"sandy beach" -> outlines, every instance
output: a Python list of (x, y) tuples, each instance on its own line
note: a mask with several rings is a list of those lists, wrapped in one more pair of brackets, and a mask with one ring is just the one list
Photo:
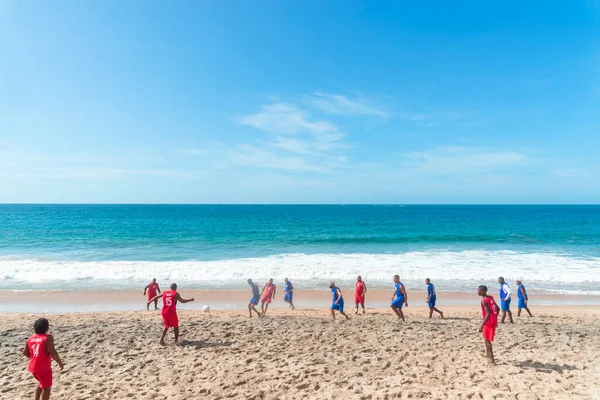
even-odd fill
[[(494, 348), (498, 366), (488, 367), (483, 356), (483, 341), (477, 330), (481, 316), (478, 307), (451, 307), (446, 310), (447, 318), (428, 320), (424, 308), (408, 308), (406, 323), (396, 321), (387, 309), (369, 309), (366, 315), (351, 316), (351, 320), (331, 320), (327, 309), (274, 310), (264, 319), (249, 319), (244, 311), (222, 311), (206, 313), (181, 307), (180, 315), (182, 347), (174, 347), (172, 333), (168, 337), (169, 347), (160, 347), (158, 340), (162, 325), (159, 311), (84, 313), (49, 315), (51, 330), (66, 368), (61, 374), (56, 367), (53, 399), (96, 399), (378, 399), (401, 398), (448, 399), (600, 399), (600, 367), (596, 361), (600, 355), (600, 315), (595, 306), (578, 309), (562, 307), (532, 309), (536, 317), (516, 319), (516, 324), (499, 326)], [(38, 315), (2, 313), (0, 317), (0, 399), (23, 399), (32, 397), (34, 380), (27, 371), (27, 362), (20, 353)]]

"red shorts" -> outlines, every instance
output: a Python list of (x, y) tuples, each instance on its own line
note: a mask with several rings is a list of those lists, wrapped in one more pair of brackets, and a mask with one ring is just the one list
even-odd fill
[(39, 372), (32, 372), (32, 373), (34, 377), (39, 383), (39, 388), (43, 389), (46, 388), (51, 388), (53, 383), (53, 378), (52, 371), (50, 368), (50, 370)]
[(355, 304), (359, 304), (364, 306), (365, 297), (357, 294), (355, 296)]
[(270, 297), (266, 297), (262, 299), (261, 303), (271, 304), (272, 298)]
[(163, 320), (165, 328), (178, 328), (178, 317), (176, 313), (172, 313), (174, 314), (166, 314), (162, 315)]
[(493, 342), (495, 336), (496, 328), (497, 327), (485, 326), (483, 328), (483, 334), (484, 340), (491, 342)]
[(149, 301), (156, 296), (156, 293), (154, 293), (148, 292), (147, 294), (148, 298), (148, 302)]

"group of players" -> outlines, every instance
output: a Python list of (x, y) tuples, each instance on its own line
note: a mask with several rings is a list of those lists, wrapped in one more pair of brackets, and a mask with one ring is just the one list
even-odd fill
[[(51, 363), (54, 359), (62, 371), (63, 363), (55, 348), (53, 337), (48, 334), (49, 324), (48, 319), (42, 318), (35, 321), (34, 326), (35, 334), (28, 339), (22, 354), (29, 359), (29, 370), (38, 382), (35, 394), (35, 400), (49, 400), (52, 384), (52, 374)], [(499, 284), (500, 310), (492, 295), (488, 295), (488, 288), (483, 285), (478, 287), (478, 294), (481, 298), (482, 322), (478, 331), (483, 333), (488, 363), (495, 365), (492, 346), (498, 324), (498, 315), (502, 312), (501, 323), (504, 323), (507, 315), (510, 323), (514, 323), (510, 308), (512, 291), (502, 276), (497, 279)], [(158, 300), (162, 298), (162, 317), (164, 325), (159, 344), (166, 346), (164, 339), (169, 329), (174, 328), (175, 343), (179, 345), (179, 323), (176, 308), (177, 302), (184, 303), (193, 302), (195, 298), (185, 299), (177, 292), (177, 284), (171, 284), (170, 289), (162, 293), (158, 284), (155, 279), (144, 288), (144, 295), (148, 295), (147, 310), (153, 302), (158, 310)], [(254, 312), (259, 317), (264, 317), (276, 293), (276, 286), (270, 278), (261, 291), (259, 285), (248, 279), (252, 292), (252, 297), (248, 305), (249, 317), (252, 318)], [(391, 308), (400, 321), (405, 319), (402, 308), (408, 305), (408, 296), (398, 274), (393, 277), (394, 293), (391, 300)], [(344, 300), (341, 289), (333, 281), (329, 284), (332, 294), (331, 315), (334, 320), (336, 310), (348, 320), (349, 316), (344, 311)], [(359, 314), (359, 306), (365, 314), (365, 300), (367, 289), (365, 282), (358, 275), (355, 286), (355, 314)], [(434, 311), (444, 318), (444, 313), (436, 308), (437, 293), (430, 279), (426, 279), (429, 317), (432, 318)], [(521, 281), (517, 279), (518, 317), (524, 308), (531, 318), (532, 314), (528, 307), (528, 294)], [(284, 301), (288, 303), (291, 309), (295, 309), (293, 302), (294, 285), (285, 277)], [(255, 307), (261, 302), (260, 313)]]

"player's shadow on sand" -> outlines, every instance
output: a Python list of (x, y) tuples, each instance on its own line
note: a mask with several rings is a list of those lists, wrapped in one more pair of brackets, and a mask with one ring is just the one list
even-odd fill
[(518, 361), (517, 366), (524, 368), (535, 369), (536, 371), (550, 373), (556, 371), (561, 374), (565, 371), (577, 370), (576, 366), (564, 364), (562, 365), (550, 363), (533, 362), (527, 361), (519, 362)]
[(217, 347), (227, 347), (231, 346), (234, 342), (229, 341), (225, 342), (208, 342), (197, 340), (182, 340), (180, 344), (181, 344), (181, 347), (192, 347), (196, 349), (208, 348)]

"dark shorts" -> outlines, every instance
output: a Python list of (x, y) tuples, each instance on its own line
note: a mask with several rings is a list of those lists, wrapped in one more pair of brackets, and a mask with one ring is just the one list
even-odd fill
[(401, 309), (403, 307), (404, 303), (404, 298), (396, 298), (393, 302), (392, 300), (391, 306), (395, 308)]
[(260, 296), (255, 296), (250, 299), (250, 304), (254, 305), (258, 305), (260, 298)]

